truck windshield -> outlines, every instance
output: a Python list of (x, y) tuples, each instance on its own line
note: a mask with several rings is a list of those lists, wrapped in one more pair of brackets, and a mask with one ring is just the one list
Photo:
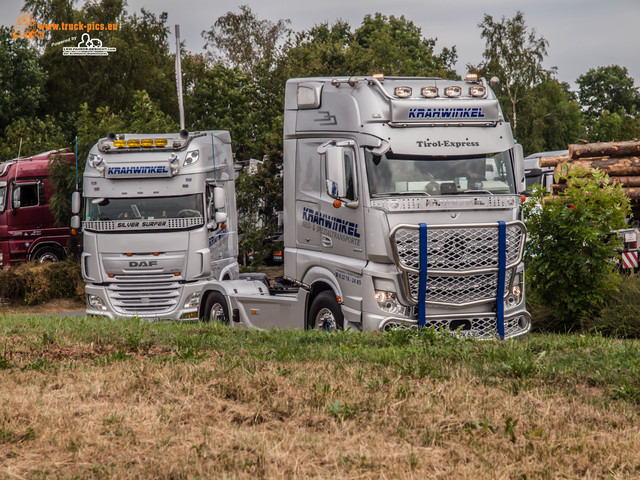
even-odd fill
[(374, 155), (370, 149), (365, 149), (365, 160), (370, 196), (375, 197), (402, 195), (442, 195), (465, 194), (515, 194), (514, 179), (510, 157), (510, 151), (470, 156), (448, 157), (433, 157), (396, 154), (390, 151), (381, 156)]
[(203, 202), (201, 193), (181, 196), (161, 197), (119, 198), (85, 198), (85, 221), (101, 220), (142, 219), (181, 218), (203, 217)]

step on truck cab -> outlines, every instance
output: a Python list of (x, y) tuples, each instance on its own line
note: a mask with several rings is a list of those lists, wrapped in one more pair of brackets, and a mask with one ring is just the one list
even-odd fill
[(238, 279), (236, 218), (233, 162), (229, 133), (225, 131), (188, 132), (184, 130), (178, 134), (112, 134), (98, 141), (89, 153), (83, 178), (84, 215), (83, 228), (84, 251), (81, 258), (82, 272), (86, 285), (87, 313), (116, 318), (132, 317), (181, 320), (198, 319), (201, 291), (208, 280)]
[(290, 79), (286, 85), (284, 125), (284, 268), (286, 277), (300, 287), (296, 294), (276, 294), (257, 282), (207, 285), (205, 316), (228, 318), (234, 325), (321, 328), (332, 327), (371, 330), (405, 327), (440, 327), (478, 338), (513, 337), (529, 332), (531, 315), (525, 310), (523, 256), (525, 232), (520, 209), (525, 183), (522, 148), (515, 142), (495, 96), (485, 80), (470, 76), (461, 81), (426, 78), (371, 77)]
[(57, 225), (49, 206), (50, 199), (53, 193), (52, 185), (48, 179), (49, 165), (52, 158), (57, 157), (64, 161), (75, 162), (75, 156), (71, 153), (52, 151), (25, 158), (21, 158), (0, 163), (0, 267), (4, 268), (22, 262), (33, 260), (40, 262), (47, 261), (57, 262), (65, 258), (67, 245), (70, 234), (68, 226)]

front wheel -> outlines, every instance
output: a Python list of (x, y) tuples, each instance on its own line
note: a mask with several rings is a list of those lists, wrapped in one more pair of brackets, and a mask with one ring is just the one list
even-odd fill
[(62, 260), (63, 260), (64, 256), (62, 252), (54, 247), (43, 247), (36, 251), (34, 258), (37, 263), (43, 263), (48, 262), (57, 263)]
[(228, 306), (225, 297), (219, 292), (212, 292), (207, 297), (204, 306), (204, 310), (202, 313), (202, 320), (206, 322), (211, 321), (219, 322), (225, 324), (229, 324)]
[(309, 328), (317, 329), (331, 332), (344, 329), (344, 316), (335, 295), (332, 291), (323, 291), (316, 296), (311, 305), (309, 319)]

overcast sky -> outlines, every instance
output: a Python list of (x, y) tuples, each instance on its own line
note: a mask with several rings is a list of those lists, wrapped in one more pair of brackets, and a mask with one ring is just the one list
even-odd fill
[[(526, 24), (549, 42), (548, 55), (544, 63), (545, 68), (557, 67), (557, 77), (577, 88), (575, 79), (592, 68), (616, 64), (627, 68), (637, 87), (640, 87), (640, 0), (537, 0), (533, 1), (501, 0), (464, 0), (448, 1), (416, 0), (369, 0), (365, 1), (323, 0), (315, 2), (296, 0), (247, 0), (243, 1), (195, 0), (128, 0), (128, 12), (138, 11), (143, 7), (155, 13), (166, 11), (173, 38), (173, 26), (178, 23), (188, 51), (197, 52), (202, 50), (204, 43), (201, 32), (210, 28), (217, 18), (231, 11), (238, 12), (239, 5), (248, 5), (258, 18), (271, 20), (290, 19), (293, 31), (301, 31), (323, 22), (333, 23), (339, 19), (346, 21), (354, 28), (360, 25), (365, 15), (379, 12), (385, 15), (404, 16), (420, 28), (424, 37), (437, 39), (436, 50), (456, 46), (459, 60), (456, 67), (459, 74), (464, 75), (468, 63), (476, 64), (481, 61), (484, 44), (477, 26), (485, 13), (492, 15), (497, 22), (504, 16), (511, 19), (519, 9), (524, 12)], [(13, 25), (23, 4), (23, 0), (0, 0), (0, 24)], [(358, 74), (369, 72), (352, 72)]]

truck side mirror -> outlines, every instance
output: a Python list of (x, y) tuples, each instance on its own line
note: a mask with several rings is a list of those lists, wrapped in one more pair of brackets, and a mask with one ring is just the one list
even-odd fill
[(328, 195), (333, 198), (344, 198), (347, 190), (344, 151), (343, 147), (328, 147), (325, 153), (326, 186)]
[(226, 212), (216, 212), (215, 215), (215, 221), (218, 225), (219, 224), (227, 222), (228, 217)]
[(513, 167), (516, 184), (516, 193), (521, 193), (525, 191), (526, 187), (523, 150), (522, 145), (516, 144), (514, 148)]
[(72, 229), (79, 230), (81, 225), (80, 218), (77, 214), (75, 216), (74, 214), (71, 218), (70, 226)]
[(81, 207), (81, 196), (80, 192), (76, 191), (72, 193), (71, 202), (71, 211), (74, 215), (78, 215), (80, 213)]
[(213, 204), (216, 210), (218, 210), (224, 208), (226, 204), (226, 201), (224, 188), (220, 187), (214, 187), (213, 192)]

